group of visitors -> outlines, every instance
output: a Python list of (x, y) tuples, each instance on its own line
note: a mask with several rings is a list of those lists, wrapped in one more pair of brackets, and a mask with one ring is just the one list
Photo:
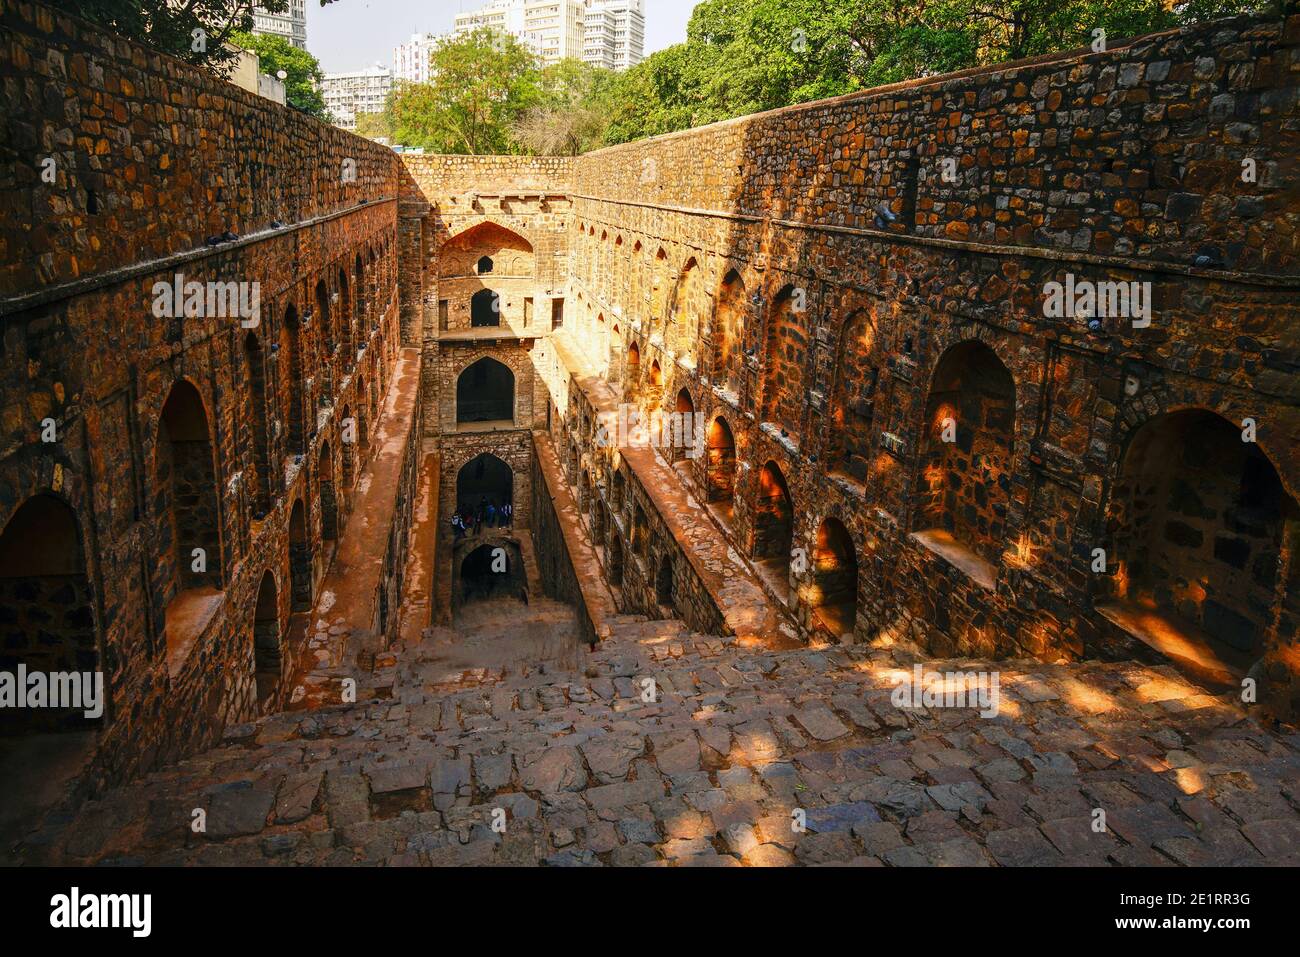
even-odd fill
[(481, 534), (484, 527), (499, 528), (511, 528), (513, 519), (513, 506), (509, 501), (499, 504), (495, 500), (484, 496), (476, 508), (464, 507), (455, 512), (450, 520), (456, 540), (471, 535)]

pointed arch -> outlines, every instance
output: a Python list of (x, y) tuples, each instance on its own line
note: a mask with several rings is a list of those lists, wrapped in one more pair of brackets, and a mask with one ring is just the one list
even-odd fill
[(713, 353), (712, 374), (718, 384), (731, 394), (738, 396), (741, 391), (745, 318), (749, 307), (744, 281), (737, 270), (733, 269), (728, 271), (719, 288), (713, 326)]
[(456, 391), (456, 424), (496, 421), (509, 421), (513, 424), (515, 405), (515, 376), (509, 367), (495, 359), (485, 356), (470, 365), (458, 375)]

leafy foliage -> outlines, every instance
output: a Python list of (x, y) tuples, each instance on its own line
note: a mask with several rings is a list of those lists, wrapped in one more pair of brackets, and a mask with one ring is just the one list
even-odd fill
[(323, 78), (318, 59), (306, 51), (295, 47), (282, 36), (258, 35), (236, 31), (230, 38), (230, 42), (259, 56), (259, 71), (275, 76), (280, 71), (285, 71), (286, 98), (288, 105), (322, 119), (327, 118), (324, 100), (319, 88)]
[[(240, 55), (225, 45), (235, 32), (252, 30), (254, 5), (259, 5), (271, 12), (282, 13), (287, 9), (288, 0), (189, 0), (179, 3), (168, 0), (48, 0), (52, 6), (102, 26), (117, 34), (144, 42), (153, 48), (193, 64), (207, 67), (219, 75), (227, 76)], [(196, 31), (201, 31), (201, 42), (196, 42)]]
[(398, 84), (390, 94), (386, 107), (395, 140), (405, 145), (446, 153), (506, 153), (519, 151), (510, 133), (512, 125), (541, 99), (541, 67), (531, 52), (512, 37), (486, 28), (440, 42), (430, 55), (432, 82)]

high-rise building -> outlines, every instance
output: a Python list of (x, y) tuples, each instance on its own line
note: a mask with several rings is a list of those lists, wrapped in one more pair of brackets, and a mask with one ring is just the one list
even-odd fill
[(530, 48), (546, 63), (554, 63), (566, 58), (582, 59), (587, 0), (492, 0), (479, 10), (460, 14), (455, 19), (455, 33), (460, 34), (486, 27), (509, 34)]
[(583, 60), (590, 64), (609, 69), (622, 70), (637, 64), (644, 58), (644, 37), (645, 25), (643, 0), (591, 0), (585, 12)]
[(288, 0), (287, 9), (282, 13), (272, 13), (260, 6), (256, 6), (253, 11), (254, 25), (252, 31), (255, 35), (282, 36), (295, 47), (301, 49), (306, 49), (306, 29), (305, 0)]
[(416, 33), (411, 35), (411, 41), (395, 46), (393, 56), (393, 79), (415, 82), (429, 82), (431, 78), (429, 63), (429, 56), (443, 36), (431, 33)]
[(344, 129), (355, 130), (356, 114), (381, 112), (392, 85), (392, 72), (380, 63), (370, 68), (346, 73), (325, 74), (321, 88), (326, 108), (332, 116), (334, 124)]

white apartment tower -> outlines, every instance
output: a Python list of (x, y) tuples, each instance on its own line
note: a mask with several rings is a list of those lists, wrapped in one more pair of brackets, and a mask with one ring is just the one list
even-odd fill
[(392, 73), (387, 67), (377, 64), (368, 69), (346, 73), (325, 74), (321, 89), (326, 108), (332, 116), (334, 124), (344, 129), (355, 130), (357, 114), (382, 112), (392, 84)]
[(643, 0), (590, 0), (585, 13), (583, 60), (591, 65), (622, 71), (639, 63), (644, 57), (645, 22)]
[(393, 80), (427, 83), (431, 80), (429, 61), (430, 55), (442, 36), (430, 33), (421, 34), (411, 34), (411, 41), (395, 46), (393, 56)]
[(284, 13), (272, 13), (260, 6), (255, 6), (253, 12), (254, 25), (251, 32), (256, 35), (282, 36), (298, 49), (306, 49), (306, 29), (305, 0), (288, 0), (287, 8)]
[(508, 33), (530, 48), (546, 63), (554, 63), (566, 58), (583, 59), (585, 16), (588, 5), (587, 0), (491, 0), (488, 4), (478, 10), (458, 15), (455, 19), (455, 33), (461, 34), (485, 27)]

